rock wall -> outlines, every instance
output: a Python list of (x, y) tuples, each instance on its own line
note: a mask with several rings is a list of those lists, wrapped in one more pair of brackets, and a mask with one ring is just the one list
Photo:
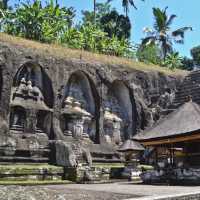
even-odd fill
[[(49, 140), (65, 140), (65, 131), (69, 134), (72, 129), (70, 129), (71, 123), (65, 125), (66, 118), (62, 117), (61, 110), (65, 108), (66, 98), (70, 97), (81, 103), (82, 110), (89, 116), (88, 122), (84, 122), (84, 130), (75, 129), (75, 132), (87, 132), (91, 140), (95, 143), (113, 142), (118, 144), (123, 140), (130, 138), (138, 131), (153, 124), (161, 115), (163, 110), (165, 110), (173, 100), (174, 94), (183, 77), (170, 76), (154, 71), (148, 72), (140, 71), (122, 66), (107, 65), (99, 63), (88, 63), (83, 60), (77, 60), (73, 59), (69, 60), (62, 59), (55, 57), (38, 54), (34, 49), (28, 49), (2, 42), (0, 42), (0, 114), (3, 119), (0, 123), (1, 127), (1, 136), (10, 127), (11, 121), (11, 104), (13, 88), (18, 87), (22, 78), (27, 75), (26, 72), (30, 66), (34, 69), (30, 79), (33, 83), (41, 92), (46, 106), (51, 109), (51, 113), (45, 119), (41, 119), (45, 125), (38, 125), (48, 133)], [(106, 137), (106, 131), (116, 135), (110, 135)]]

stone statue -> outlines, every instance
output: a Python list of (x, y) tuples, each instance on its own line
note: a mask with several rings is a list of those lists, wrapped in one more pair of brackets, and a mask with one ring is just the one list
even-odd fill
[(83, 126), (84, 122), (83, 119), (75, 119), (74, 122), (73, 127), (73, 131), (72, 132), (74, 137), (76, 138), (77, 137), (81, 137), (83, 134)]
[(92, 117), (90, 113), (85, 110), (86, 109), (81, 108), (81, 103), (79, 102), (71, 96), (69, 96), (64, 100), (64, 104), (63, 113), (68, 116), (65, 121), (66, 121), (67, 125), (65, 127), (68, 129), (63, 132), (68, 134), (65, 135), (71, 135), (68, 133), (72, 133), (72, 136), (76, 138), (83, 137), (89, 137), (88, 134), (89, 125)]
[(110, 142), (110, 140), (115, 143), (118, 144), (121, 142), (121, 127), (122, 119), (116, 115), (117, 114), (111, 112), (109, 108), (105, 108), (104, 117), (104, 130), (106, 135), (105, 139), (106, 137), (107, 142)]

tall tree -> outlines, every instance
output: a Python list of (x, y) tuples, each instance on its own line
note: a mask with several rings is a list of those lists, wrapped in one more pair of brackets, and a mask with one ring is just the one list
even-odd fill
[[(127, 17), (128, 15), (130, 5), (131, 6), (133, 6), (136, 10), (137, 8), (135, 4), (135, 0), (122, 0), (122, 5), (124, 9), (124, 11), (126, 15)], [(114, 1), (112, 0), (108, 0), (108, 2)], [(145, 0), (141, 0), (143, 1)]]
[(110, 38), (111, 37), (116, 36), (117, 38), (121, 40), (122, 38), (127, 39), (131, 38), (130, 37), (131, 28), (131, 24), (129, 18), (123, 15), (120, 15), (116, 10), (112, 10), (112, 11), (108, 13), (100, 19), (100, 26), (104, 32), (106, 32)]
[(192, 27), (185, 27), (179, 28), (173, 31), (171, 31), (171, 26), (174, 20), (177, 16), (173, 14), (169, 16), (167, 14), (167, 6), (163, 11), (159, 8), (153, 8), (153, 13), (155, 20), (154, 25), (154, 29), (152, 30), (149, 28), (145, 28), (144, 31), (147, 35), (147, 37), (142, 40), (142, 45), (155, 44), (157, 43), (160, 47), (162, 51), (162, 57), (165, 61), (165, 59), (168, 53), (172, 53), (173, 51), (173, 42), (181, 44), (185, 43), (184, 42), (184, 36), (186, 31), (188, 30), (192, 30)]

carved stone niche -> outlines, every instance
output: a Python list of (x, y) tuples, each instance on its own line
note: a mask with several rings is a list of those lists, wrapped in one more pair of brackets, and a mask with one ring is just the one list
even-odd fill
[(89, 137), (92, 141), (96, 142), (98, 140), (97, 135), (98, 135), (97, 130), (98, 132), (97, 122), (99, 117), (97, 113), (99, 108), (98, 104), (99, 102), (95, 99), (98, 95), (94, 85), (92, 81), (86, 73), (79, 70), (72, 73), (65, 87), (62, 102), (61, 127), (64, 135), (72, 135), (76, 137), (76, 135), (83, 135), (80, 137)]
[(77, 101), (72, 97), (68, 96), (65, 100), (64, 103), (64, 107), (61, 112), (62, 114), (62, 128), (64, 135), (69, 136), (75, 138), (89, 138), (88, 129), (92, 119), (92, 115), (84, 109), (81, 107), (81, 103)]
[(120, 144), (122, 142), (121, 133), (121, 126), (122, 120), (121, 118), (117, 116), (118, 115), (114, 113), (107, 107), (106, 106), (104, 113), (104, 126), (105, 138), (108, 143)]
[(45, 133), (45, 128), (47, 131), (45, 120), (46, 122), (49, 118), (49, 114), (53, 111), (45, 104), (43, 95), (40, 89), (36, 86), (32, 86), (32, 82), (30, 80), (26, 81), (23, 77), (20, 82), (20, 86), (12, 88), (11, 103), (10, 101), (11, 111), (10, 126), (12, 130), (30, 133)]
[(119, 144), (122, 140), (122, 142), (130, 138), (133, 133), (134, 135), (135, 129), (135, 108), (132, 103), (133, 99), (131, 99), (130, 92), (127, 86), (121, 81), (115, 80), (108, 89), (107, 98), (105, 102), (105, 107), (106, 107), (104, 115), (104, 125), (105, 133), (107, 132), (106, 136), (104, 136), (108, 138), (111, 137), (111, 141), (115, 143), (115, 144)]

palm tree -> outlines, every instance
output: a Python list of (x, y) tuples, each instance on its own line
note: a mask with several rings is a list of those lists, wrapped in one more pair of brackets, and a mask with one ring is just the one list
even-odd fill
[(165, 59), (168, 53), (172, 53), (173, 51), (173, 42), (181, 44), (185, 43), (184, 42), (184, 35), (187, 30), (191, 30), (192, 32), (192, 27), (183, 27), (173, 31), (172, 32), (170, 27), (174, 20), (177, 16), (173, 14), (169, 16), (168, 16), (166, 12), (168, 7), (166, 7), (163, 11), (159, 8), (153, 8), (153, 13), (155, 20), (154, 27), (154, 31), (149, 28), (145, 28), (144, 31), (147, 35), (147, 37), (142, 40), (142, 46), (150, 44), (157, 44), (160, 46), (162, 53), (162, 57), (165, 61)]
[[(137, 8), (135, 4), (135, 0), (122, 0), (122, 5), (124, 9), (124, 11), (126, 15), (126, 18), (128, 16), (129, 8), (129, 6), (133, 6), (136, 10)], [(113, 0), (108, 0), (108, 2), (111, 2)], [(141, 0), (143, 1), (145, 0)]]

